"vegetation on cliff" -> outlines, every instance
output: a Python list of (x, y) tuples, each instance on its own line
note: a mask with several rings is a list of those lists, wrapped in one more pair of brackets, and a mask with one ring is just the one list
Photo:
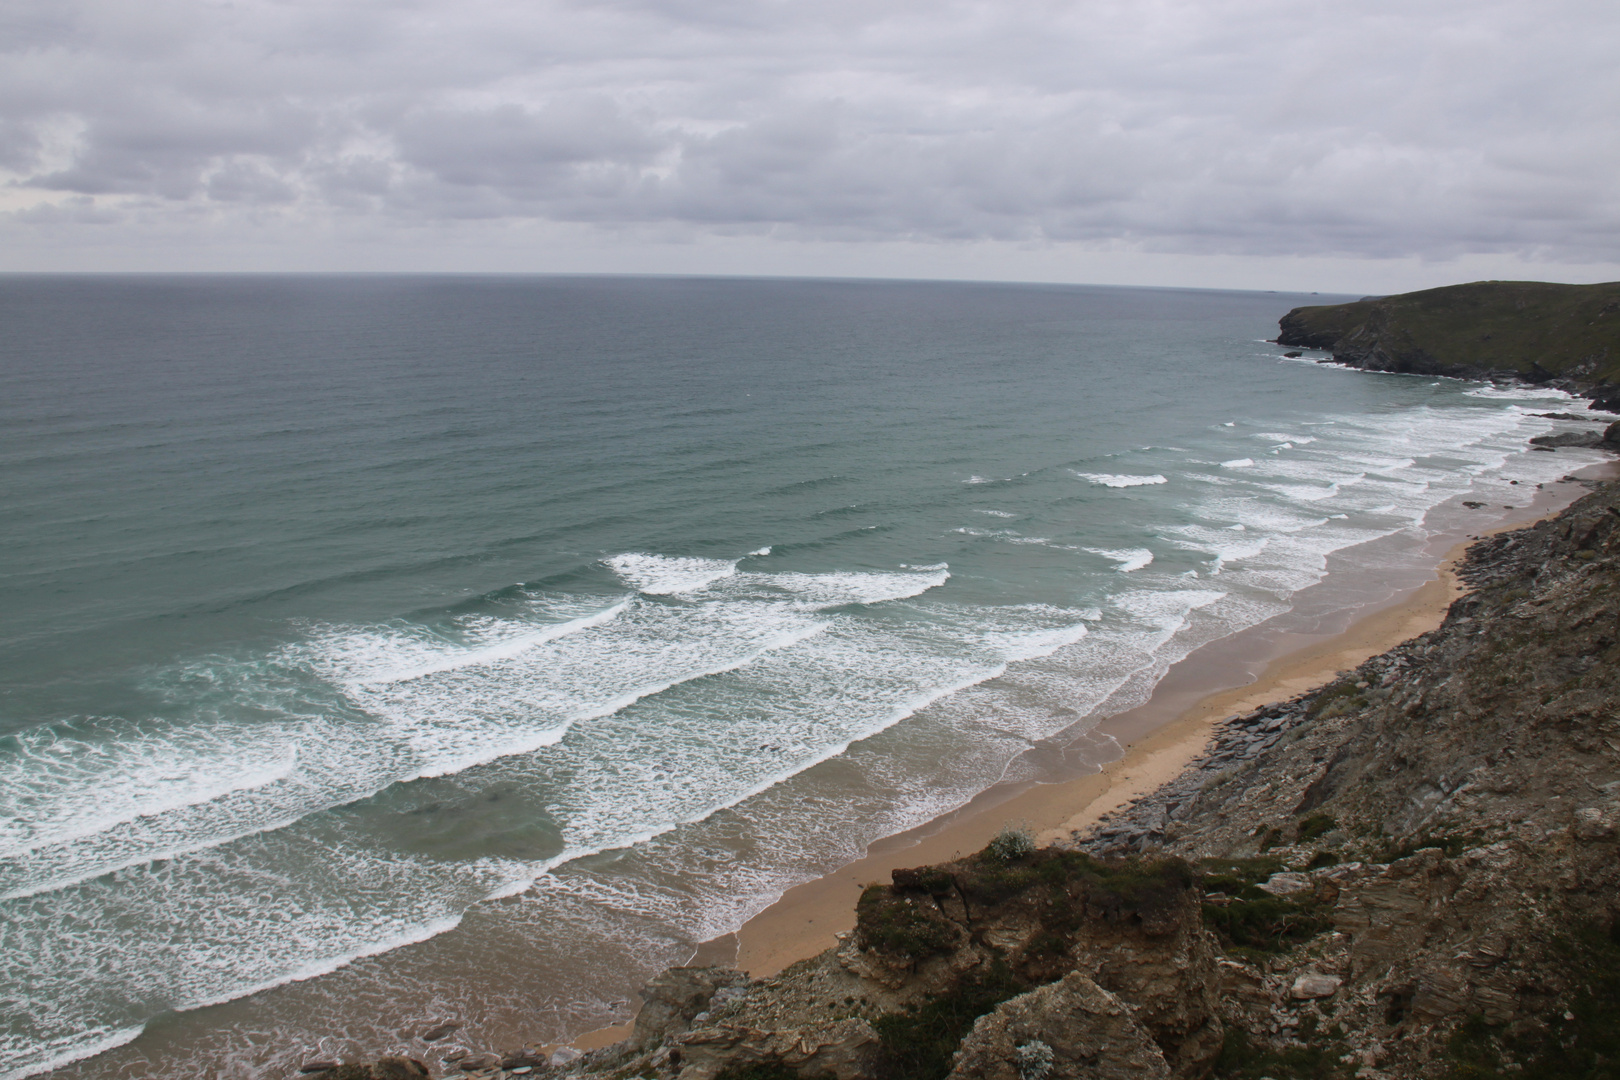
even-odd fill
[(1295, 308), (1280, 320), (1279, 344), (1332, 351), (1335, 361), (1371, 370), (1466, 377), (1507, 377), (1535, 383), (1554, 383), (1608, 402), (1620, 399), (1620, 283), (1585, 285), (1486, 281), (1338, 304)]

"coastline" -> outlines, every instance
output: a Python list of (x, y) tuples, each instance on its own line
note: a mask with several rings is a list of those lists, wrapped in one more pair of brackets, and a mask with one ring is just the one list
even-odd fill
[[(1474, 533), (1447, 532), (1436, 538), (1447, 547), (1427, 581), (1352, 613), (1349, 624), (1320, 634), (1296, 635), (1267, 654), (1247, 658), (1259, 671), (1240, 686), (1211, 685), (1209, 666), (1198, 650), (1176, 666), (1194, 669), (1179, 681), (1203, 681), (1200, 691), (1173, 687), (1168, 675), (1145, 705), (1106, 720), (1096, 731), (1113, 737), (1122, 746), (1122, 756), (1092, 774), (1054, 783), (1020, 784), (1009, 792), (992, 789), (971, 804), (907, 832), (877, 842), (864, 858), (791, 889), (733, 934), (704, 943), (690, 963), (732, 965), (760, 979), (836, 944), (838, 935), (854, 928), (856, 900), (867, 883), (887, 882), (892, 869), (942, 862), (982, 848), (1006, 823), (1030, 826), (1043, 846), (1090, 826), (1107, 813), (1145, 795), (1172, 779), (1202, 754), (1217, 724), (1227, 717), (1299, 694), (1331, 680), (1335, 675), (1439, 625), (1451, 603), (1465, 591), (1453, 570), (1467, 548), (1478, 538), (1523, 527), (1554, 515), (1585, 492), (1584, 485), (1563, 482), (1548, 484), (1528, 506), (1509, 510), (1492, 525)], [(572, 1044), (583, 1049), (608, 1044), (629, 1034), (626, 1026), (588, 1033)], [(1616, 464), (1602, 463), (1573, 471), (1569, 477), (1620, 472)], [(1206, 645), (1232, 652), (1232, 638)]]
[[(888, 882), (892, 870), (944, 862), (981, 849), (1009, 822), (1029, 827), (1043, 846), (1090, 827), (1100, 818), (1170, 782), (1203, 753), (1219, 723), (1229, 717), (1306, 692), (1409, 639), (1439, 626), (1452, 602), (1466, 591), (1453, 570), (1469, 546), (1480, 538), (1521, 528), (1555, 515), (1588, 491), (1582, 480), (1620, 478), (1620, 460), (1580, 466), (1537, 491), (1528, 506), (1500, 508), (1487, 525), (1468, 530), (1461, 515), (1437, 528), (1424, 542), (1429, 568), (1423, 580), (1397, 588), (1380, 599), (1335, 608), (1313, 629), (1278, 630), (1273, 623), (1293, 615), (1292, 611), (1201, 647), (1170, 668), (1144, 704), (1104, 720), (1088, 734), (1113, 739), (1122, 755), (1088, 774), (1055, 781), (994, 785), (964, 806), (907, 831), (875, 841), (863, 858), (792, 888), (734, 932), (702, 943), (688, 965), (734, 967), (756, 978), (767, 978), (838, 943), (838, 936), (854, 929), (856, 901), (867, 884)], [(630, 1037), (633, 1022), (589, 1031), (565, 1044), (582, 1051), (604, 1047)], [(1388, 587), (1371, 570), (1350, 570), (1354, 595)], [(1443, 518), (1463, 508), (1442, 503), (1430, 512)]]

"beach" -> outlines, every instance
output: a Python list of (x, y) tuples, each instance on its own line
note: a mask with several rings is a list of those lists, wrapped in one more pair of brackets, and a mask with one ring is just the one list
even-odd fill
[[(1555, 510), (1562, 475), (1598, 459), (1594, 451), (1529, 452), (1529, 439), (1586, 427), (1558, 390), (1366, 375), (1279, 354), (1264, 338), (1294, 297), (1129, 290), (565, 282), (475, 288), (476, 318), (459, 283), (427, 281), (378, 291), (352, 282), (330, 323), (327, 285), (247, 290), (230, 340), (275, 343), (277, 396), (242, 414), (234, 375), (255, 358), (202, 346), (207, 334), (142, 335), (144, 323), (83, 343), (81, 411), (45, 411), (13, 452), (53, 463), (15, 476), (14, 576), (4, 605), (10, 699), (0, 899), (15, 936), (4, 978), (19, 997), (0, 1047), (0, 1074), (58, 1071), (58, 1079), (292, 1072), (307, 1062), (409, 1053), (440, 1069), (454, 1053), (559, 1043), (631, 1020), (647, 980), (693, 959), (765, 972), (834, 941), (864, 880), (976, 848), (1010, 819), (1059, 835), (1180, 767), (1218, 715), (1354, 662), (1352, 622), (1369, 652), (1415, 627), (1369, 628), (1415, 596), (1454, 543), (1504, 520), (1503, 506)], [(176, 328), (219, 309), (222, 282), (150, 297)], [(558, 336), (592, 344), (514, 367), (490, 358)], [(179, 408), (162, 373), (172, 359), (193, 374), (198, 397)], [(704, 358), (698, 368), (648, 366), (644, 342)], [(117, 312), (117, 294), (77, 285), (58, 296)], [(150, 363), (105, 366), (122, 339), (140, 341)], [(64, 361), (46, 350), (26, 369), (48, 386)], [(334, 368), (319, 341), (365, 341)], [(285, 300), (313, 319), (284, 341)], [(408, 327), (393, 317), (400, 294), (427, 314)], [(418, 1037), (453, 1021), (454, 1040)]]
[[(994, 786), (962, 808), (872, 845), (865, 857), (791, 889), (733, 933), (704, 943), (690, 963), (735, 967), (761, 979), (837, 944), (838, 936), (854, 929), (856, 901), (867, 884), (888, 882), (893, 869), (945, 862), (980, 850), (1008, 824), (1030, 829), (1042, 845), (1061, 841), (1173, 779), (1201, 755), (1222, 720), (1306, 692), (1406, 640), (1438, 627), (1451, 603), (1466, 591), (1454, 570), (1469, 546), (1480, 537), (1520, 528), (1556, 514), (1588, 490), (1575, 480), (1620, 477), (1620, 464), (1607, 463), (1576, 470), (1568, 480), (1544, 485), (1529, 505), (1488, 511), (1490, 524), (1468, 529), (1455, 525), (1468, 517), (1440, 513), (1445, 522), (1422, 543), (1431, 558), (1425, 578), (1365, 604), (1339, 607), (1313, 632), (1287, 632), (1267, 623), (1210, 643), (1172, 667), (1145, 704), (1107, 719), (1091, 734), (1108, 736), (1120, 744), (1120, 756), (1092, 773), (1059, 782)], [(1385, 585), (1360, 570), (1323, 583), (1342, 605), (1346, 596), (1374, 595)], [(570, 1043), (583, 1051), (607, 1045), (629, 1036), (631, 1024), (593, 1030)]]
[[(1578, 483), (1547, 484), (1531, 505), (1506, 512), (1495, 525), (1458, 538), (1441, 533), (1429, 543), (1451, 543), (1428, 581), (1358, 613), (1345, 628), (1321, 635), (1294, 635), (1260, 659), (1259, 675), (1246, 685), (1210, 690), (1187, 705), (1186, 681), (1220, 679), (1209, 657), (1195, 652), (1174, 669), (1146, 705), (1108, 720), (1098, 729), (1120, 740), (1124, 754), (1094, 774), (1061, 783), (1033, 785), (1012, 793), (991, 791), (959, 811), (874, 845), (867, 857), (792, 889), (732, 935), (706, 944), (693, 963), (730, 963), (760, 979), (836, 944), (838, 935), (854, 929), (856, 900), (865, 884), (887, 882), (893, 869), (948, 861), (979, 850), (1001, 829), (1010, 823), (1031, 829), (1043, 846), (1087, 829), (1105, 815), (1168, 782), (1202, 754), (1217, 725), (1225, 718), (1303, 693), (1410, 638), (1438, 627), (1451, 603), (1465, 591), (1454, 570), (1470, 544), (1481, 536), (1520, 528), (1554, 514), (1586, 492)], [(1213, 644), (1208, 651), (1230, 655), (1265, 639), (1262, 627)], [(580, 1047), (601, 1045), (623, 1035), (613, 1028), (578, 1041)], [(1620, 473), (1614, 465), (1598, 465), (1573, 475), (1608, 478)]]

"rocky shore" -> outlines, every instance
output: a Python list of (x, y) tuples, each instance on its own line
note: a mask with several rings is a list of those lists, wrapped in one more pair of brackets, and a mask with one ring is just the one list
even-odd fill
[[(714, 1080), (1167, 1077), (1602, 1077), (1620, 1064), (1620, 675), (1620, 484), (1605, 483), (1553, 519), (1474, 544), (1460, 572), (1473, 590), (1453, 604), (1443, 626), (1372, 659), (1316, 691), (1227, 720), (1202, 759), (1173, 782), (1064, 843), (1042, 849), (1011, 829), (976, 856), (899, 872), (861, 895), (856, 929), (836, 947), (761, 981), (721, 968), (674, 968), (650, 983), (631, 1039), (594, 1052), (464, 1054), (456, 1067), (475, 1077), (543, 1075), (549, 1080)], [(408, 1058), (319, 1070), (327, 1080), (428, 1075)]]
[[(592, 1052), (536, 1047), (502, 1053), (457, 1046), (451, 1022), (417, 1034), (451, 1072), (476, 1080), (1086, 1080), (1221, 1079), (1620, 1078), (1620, 482), (1603, 482), (1556, 517), (1473, 544), (1458, 572), (1468, 588), (1440, 624), (1307, 693), (1224, 720), (1197, 761), (1159, 789), (1046, 848), (1010, 827), (976, 855), (900, 871), (862, 891), (855, 928), (830, 949), (761, 980), (721, 967), (672, 968), (650, 982), (630, 1038)], [(1548, 382), (1620, 405), (1620, 338), (1609, 351), (1620, 288), (1485, 284), (1290, 312), (1279, 341), (1327, 350), (1355, 366)], [(1485, 296), (1508, 314), (1482, 332), (1561, 343), (1531, 367), (1490, 355), (1455, 365), (1444, 321)], [(362, 1065), (312, 1060), (303, 1070), (318, 1080), (415, 1080), (431, 1070), (404, 1055)], [(1549, 452), (1569, 445), (1620, 448), (1620, 424), (1536, 440)]]

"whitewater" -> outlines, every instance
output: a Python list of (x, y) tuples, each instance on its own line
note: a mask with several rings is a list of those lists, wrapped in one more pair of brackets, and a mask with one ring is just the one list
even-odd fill
[(0, 531), (11, 559), (0, 583), (0, 1076), (279, 1075), (311, 1056), (381, 1054), (427, 1023), (455, 1020), (468, 1044), (542, 1043), (627, 1019), (640, 981), (734, 929), (793, 885), (860, 857), (869, 844), (954, 809), (997, 782), (1041, 779), (1041, 747), (1100, 764), (1119, 748), (1091, 733), (1103, 719), (1143, 703), (1170, 666), (1201, 646), (1281, 615), (1341, 557), (1408, 563), (1440, 507), (1518, 505), (1595, 454), (1529, 452), (1528, 438), (1573, 426), (1541, 414), (1582, 409), (1560, 392), (1354, 372), (1285, 356), (1264, 340), (1297, 297), (1250, 293), (908, 283), (550, 278), (119, 278), (15, 278), (0, 287), (13, 360), (0, 375)]

